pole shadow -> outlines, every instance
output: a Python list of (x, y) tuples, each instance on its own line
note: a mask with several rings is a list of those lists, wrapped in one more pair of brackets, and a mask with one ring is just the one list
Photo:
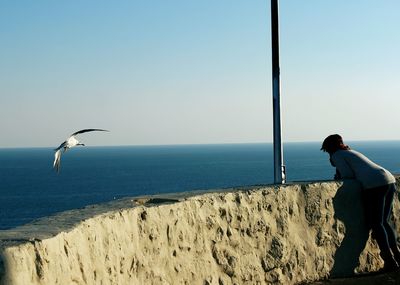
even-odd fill
[(334, 265), (330, 273), (330, 277), (346, 277), (354, 275), (354, 271), (359, 265), (359, 258), (364, 249), (369, 238), (369, 229), (365, 223), (364, 212), (362, 205), (361, 194), (362, 189), (360, 184), (355, 180), (344, 180), (342, 186), (338, 189), (333, 201), (333, 205), (335, 212), (334, 217), (344, 223), (344, 237), (334, 256)]

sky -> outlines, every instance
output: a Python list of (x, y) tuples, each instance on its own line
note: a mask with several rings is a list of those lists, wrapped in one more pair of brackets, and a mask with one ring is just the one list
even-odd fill
[[(0, 4), (0, 147), (55, 147), (75, 131), (86, 128), (104, 128), (111, 132), (83, 134), (81, 138), (87, 145), (141, 145), (272, 142), (272, 109), (270, 15), (270, 1), (264, 0), (179, 0), (59, 1), (3, 0)], [(282, 137), (284, 142), (321, 141), (330, 133), (341, 133), (346, 140), (400, 140), (398, 124), (400, 100), (400, 16), (400, 0), (280, 0), (280, 46)]]

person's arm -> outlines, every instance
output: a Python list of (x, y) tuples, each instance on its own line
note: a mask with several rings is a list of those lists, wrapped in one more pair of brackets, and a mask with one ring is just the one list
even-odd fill
[(334, 176), (334, 180), (340, 180), (342, 178), (340, 173), (338, 169), (336, 167), (336, 172)]
[(330, 154), (330, 160), (329, 158), (330, 164), (334, 167), (336, 167), (332, 159), (332, 157)]
[(338, 169), (337, 169), (335, 164), (332, 158), (332, 156), (331, 154), (329, 160), (331, 165), (336, 168), (336, 171), (334, 176), (334, 180), (339, 180), (341, 179), (341, 175)]
[(340, 178), (338, 179), (354, 179), (355, 177), (355, 175), (352, 169), (348, 163), (345, 159), (344, 156), (339, 153), (336, 153), (331, 157), (332, 163), (336, 168), (337, 172), (339, 172)]

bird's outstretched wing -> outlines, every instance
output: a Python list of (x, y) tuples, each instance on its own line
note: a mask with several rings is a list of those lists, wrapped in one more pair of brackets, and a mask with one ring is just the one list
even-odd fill
[(53, 167), (57, 172), (57, 174), (60, 170), (61, 153), (61, 149), (58, 149), (55, 153), (55, 158), (53, 163)]
[(104, 131), (109, 132), (108, 130), (100, 129), (84, 129), (79, 131), (78, 131), (72, 134), (71, 136), (74, 136), (82, 133), (94, 131)]
[(60, 145), (60, 146), (53, 150), (57, 151), (63, 148), (67, 143), (67, 141), (65, 141), (61, 144)]

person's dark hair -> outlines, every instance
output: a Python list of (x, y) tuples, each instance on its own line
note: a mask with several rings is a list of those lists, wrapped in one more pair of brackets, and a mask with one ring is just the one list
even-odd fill
[(323, 142), (321, 149), (322, 151), (330, 153), (333, 153), (338, 150), (348, 150), (350, 149), (349, 146), (345, 145), (341, 136), (337, 134), (333, 134), (333, 135), (328, 136)]

